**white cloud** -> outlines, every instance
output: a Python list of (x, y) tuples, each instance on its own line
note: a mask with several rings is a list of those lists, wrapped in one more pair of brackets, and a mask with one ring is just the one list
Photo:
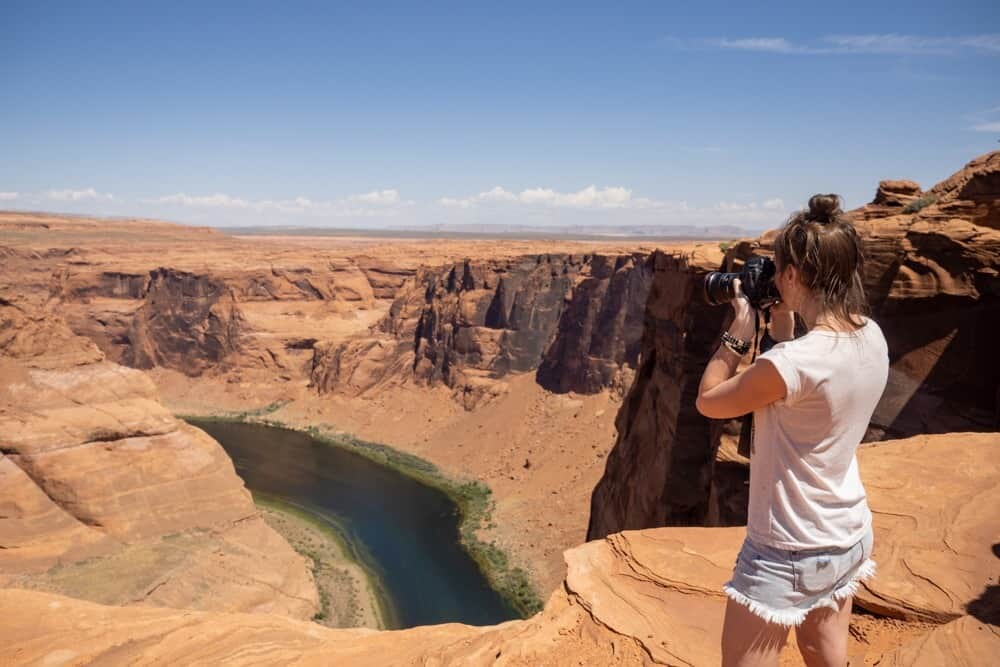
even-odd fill
[(561, 193), (548, 188), (529, 188), (515, 194), (499, 186), (466, 198), (457, 198), (445, 197), (438, 200), (438, 204), (449, 208), (468, 209), (484, 204), (518, 203), (528, 205), (586, 209), (591, 208), (617, 208), (629, 206), (643, 206), (648, 204), (650, 200), (632, 200), (631, 190), (621, 187), (608, 187), (598, 188), (593, 184), (577, 192)]
[(194, 197), (183, 192), (145, 200), (145, 203), (196, 208), (204, 208), (244, 210), (260, 213), (275, 212), (286, 214), (307, 214), (341, 216), (391, 215), (399, 209), (413, 205), (413, 201), (401, 199), (399, 192), (393, 188), (352, 195), (342, 199), (330, 200), (315, 200), (300, 196), (293, 199), (275, 200), (271, 199), (250, 200), (219, 193)]
[(467, 209), (473, 207), (473, 200), (469, 199), (459, 199), (445, 197), (438, 199), (438, 204), (445, 207)]
[(945, 55), (971, 51), (988, 54), (1000, 54), (1000, 33), (946, 37), (935, 37), (890, 33), (848, 35), (827, 35), (812, 43), (796, 43), (782, 37), (753, 37), (733, 39), (725, 38), (710, 39), (702, 42), (703, 46), (726, 49), (787, 54), (836, 55), (866, 54), (875, 55)]
[(519, 196), (519, 200), (524, 203), (531, 204), (539, 203), (558, 207), (581, 208), (617, 208), (630, 205), (631, 190), (621, 187), (606, 187), (599, 189), (593, 184), (577, 192), (567, 193), (559, 193), (550, 189), (536, 188), (523, 191)]
[(783, 38), (775, 38), (760, 37), (756, 38), (736, 39), (732, 40), (728, 39), (713, 40), (714, 45), (722, 48), (785, 53), (789, 53), (797, 51), (801, 48), (795, 46)]
[(973, 126), (973, 130), (981, 132), (1000, 132), (1000, 121), (996, 122), (991, 122), (978, 124)]
[(437, 200), (438, 205), (450, 208), (469, 209), (474, 207), (482, 203), (493, 203), (512, 202), (518, 199), (517, 195), (506, 190), (500, 186), (496, 186), (492, 189), (467, 198), (459, 198), (443, 197)]
[(465, 198), (444, 197), (436, 201), (439, 206), (452, 210), (452, 220), (507, 221), (514, 219), (580, 224), (580, 220), (594, 220), (595, 216), (623, 224), (753, 224), (770, 225), (779, 224), (785, 215), (785, 203), (779, 198), (741, 202), (722, 201), (703, 207), (692, 206), (685, 200), (662, 200), (644, 197), (635, 197), (631, 189), (624, 187), (599, 187), (592, 185), (578, 191), (565, 193), (542, 187), (529, 188), (515, 194), (500, 186)]
[(479, 194), (478, 198), (483, 201), (492, 201), (496, 202), (505, 201), (512, 201), (517, 199), (516, 195), (507, 191), (499, 185), (490, 190)]
[(349, 196), (348, 200), (367, 204), (386, 205), (395, 204), (400, 201), (400, 197), (398, 191), (394, 189), (387, 189), (379, 191), (374, 191), (362, 194)]
[[(397, 189), (382, 189), (325, 200), (302, 196), (285, 199), (253, 199), (220, 192), (199, 195), (181, 192), (145, 199), (125, 200), (90, 188), (79, 190), (50, 190), (31, 193), (0, 191), (0, 201), (11, 201), (10, 206), (46, 206), (46, 202), (59, 201), (58, 209), (98, 215), (123, 214), (147, 216), (225, 226), (234, 225), (275, 224), (387, 226), (448, 223), (550, 225), (586, 226), (591, 224), (634, 225), (728, 225), (761, 227), (778, 225), (786, 215), (783, 199), (738, 194), (735, 199), (697, 205), (684, 200), (671, 200), (640, 196), (626, 186), (598, 186), (593, 184), (578, 190), (561, 191), (548, 187), (532, 187), (513, 192), (499, 185), (467, 197), (448, 197), (420, 202), (404, 199)], [(968, 122), (991, 122), (991, 118), (970, 118)]]
[(248, 207), (248, 202), (242, 199), (234, 198), (222, 193), (204, 196), (191, 196), (184, 193), (177, 193), (175, 194), (163, 196), (151, 201), (153, 203), (174, 204), (185, 206), (208, 207), (243, 208)]
[(109, 201), (114, 199), (114, 195), (107, 193), (101, 193), (92, 188), (88, 188), (83, 190), (50, 190), (45, 195), (47, 198), (58, 201)]
[(823, 41), (832, 45), (834, 49), (849, 53), (874, 54), (903, 54), (907, 55), (924, 54), (943, 55), (960, 46), (961, 42), (957, 40), (920, 37), (909, 35), (887, 34), (866, 34), (862, 35), (836, 35), (825, 37)]
[(996, 52), (1000, 52), (1000, 34), (991, 34), (962, 38), (960, 39), (960, 43), (964, 46), (980, 50)]

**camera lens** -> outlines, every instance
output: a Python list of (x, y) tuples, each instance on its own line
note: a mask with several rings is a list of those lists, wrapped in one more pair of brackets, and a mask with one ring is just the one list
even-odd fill
[(704, 284), (704, 297), (707, 304), (712, 305), (720, 305), (730, 302), (735, 296), (735, 291), (733, 281), (740, 276), (735, 273), (711, 272), (706, 276)]

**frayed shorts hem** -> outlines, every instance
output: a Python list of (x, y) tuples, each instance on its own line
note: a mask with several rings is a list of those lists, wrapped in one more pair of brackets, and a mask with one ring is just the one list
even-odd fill
[(734, 588), (731, 581), (724, 584), (723, 590), (729, 598), (745, 607), (754, 614), (769, 623), (780, 625), (786, 627), (798, 626), (805, 620), (809, 613), (818, 608), (828, 608), (834, 611), (838, 610), (838, 601), (854, 595), (860, 582), (868, 579), (874, 576), (876, 571), (876, 562), (869, 557), (858, 568), (849, 581), (813, 602), (810, 606), (803, 608), (794, 607), (782, 609), (775, 609), (766, 604), (750, 598)]

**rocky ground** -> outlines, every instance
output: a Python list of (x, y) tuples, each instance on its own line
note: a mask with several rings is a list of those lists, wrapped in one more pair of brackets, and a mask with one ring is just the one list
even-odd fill
[[(697, 295), (707, 270), (737, 268), (751, 252), (769, 253), (771, 235), (722, 246), (715, 242), (657, 244), (308, 238), (232, 238), (213, 230), (146, 221), (107, 221), (13, 213), (0, 215), (0, 421), (4, 508), (0, 522), (0, 605), (14, 621), (0, 628), (0, 655), (15, 662), (148, 661), (327, 662), (339, 658), (358, 664), (717, 664), (725, 581), (742, 537), (748, 462), (733, 451), (734, 424), (704, 420), (693, 408), (693, 391), (727, 313), (703, 305)], [(909, 181), (883, 181), (872, 203), (850, 213), (867, 241), (866, 288), (891, 350), (891, 381), (858, 457), (876, 520), (877, 578), (859, 592), (852, 628), (852, 664), (983, 664), (997, 653), (1000, 565), (996, 556), (1000, 355), (989, 341), (1000, 325), (1000, 152), (983, 156), (927, 192)], [(325, 629), (299, 621), (315, 613), (319, 599), (307, 563), (262, 521), (219, 446), (171, 415), (266, 408), (275, 419), (302, 426), (321, 424), (424, 457), (452, 476), (486, 481), (498, 503), (488, 535), (530, 571), (548, 605), (535, 617), (483, 629), (453, 624), (385, 633)]]

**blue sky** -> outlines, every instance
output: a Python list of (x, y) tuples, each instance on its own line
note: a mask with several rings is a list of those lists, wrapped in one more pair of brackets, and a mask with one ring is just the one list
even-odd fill
[(284, 224), (378, 226), (448, 222), (538, 224), (777, 224), (815, 192), (839, 192), (851, 208), (869, 200), (880, 178), (913, 178), (927, 188), (978, 155), (1000, 147), (1000, 8), (984, 2), (804, 3), (413, 3), (3, 2), (0, 13), (0, 207), (157, 217), (200, 224)]

